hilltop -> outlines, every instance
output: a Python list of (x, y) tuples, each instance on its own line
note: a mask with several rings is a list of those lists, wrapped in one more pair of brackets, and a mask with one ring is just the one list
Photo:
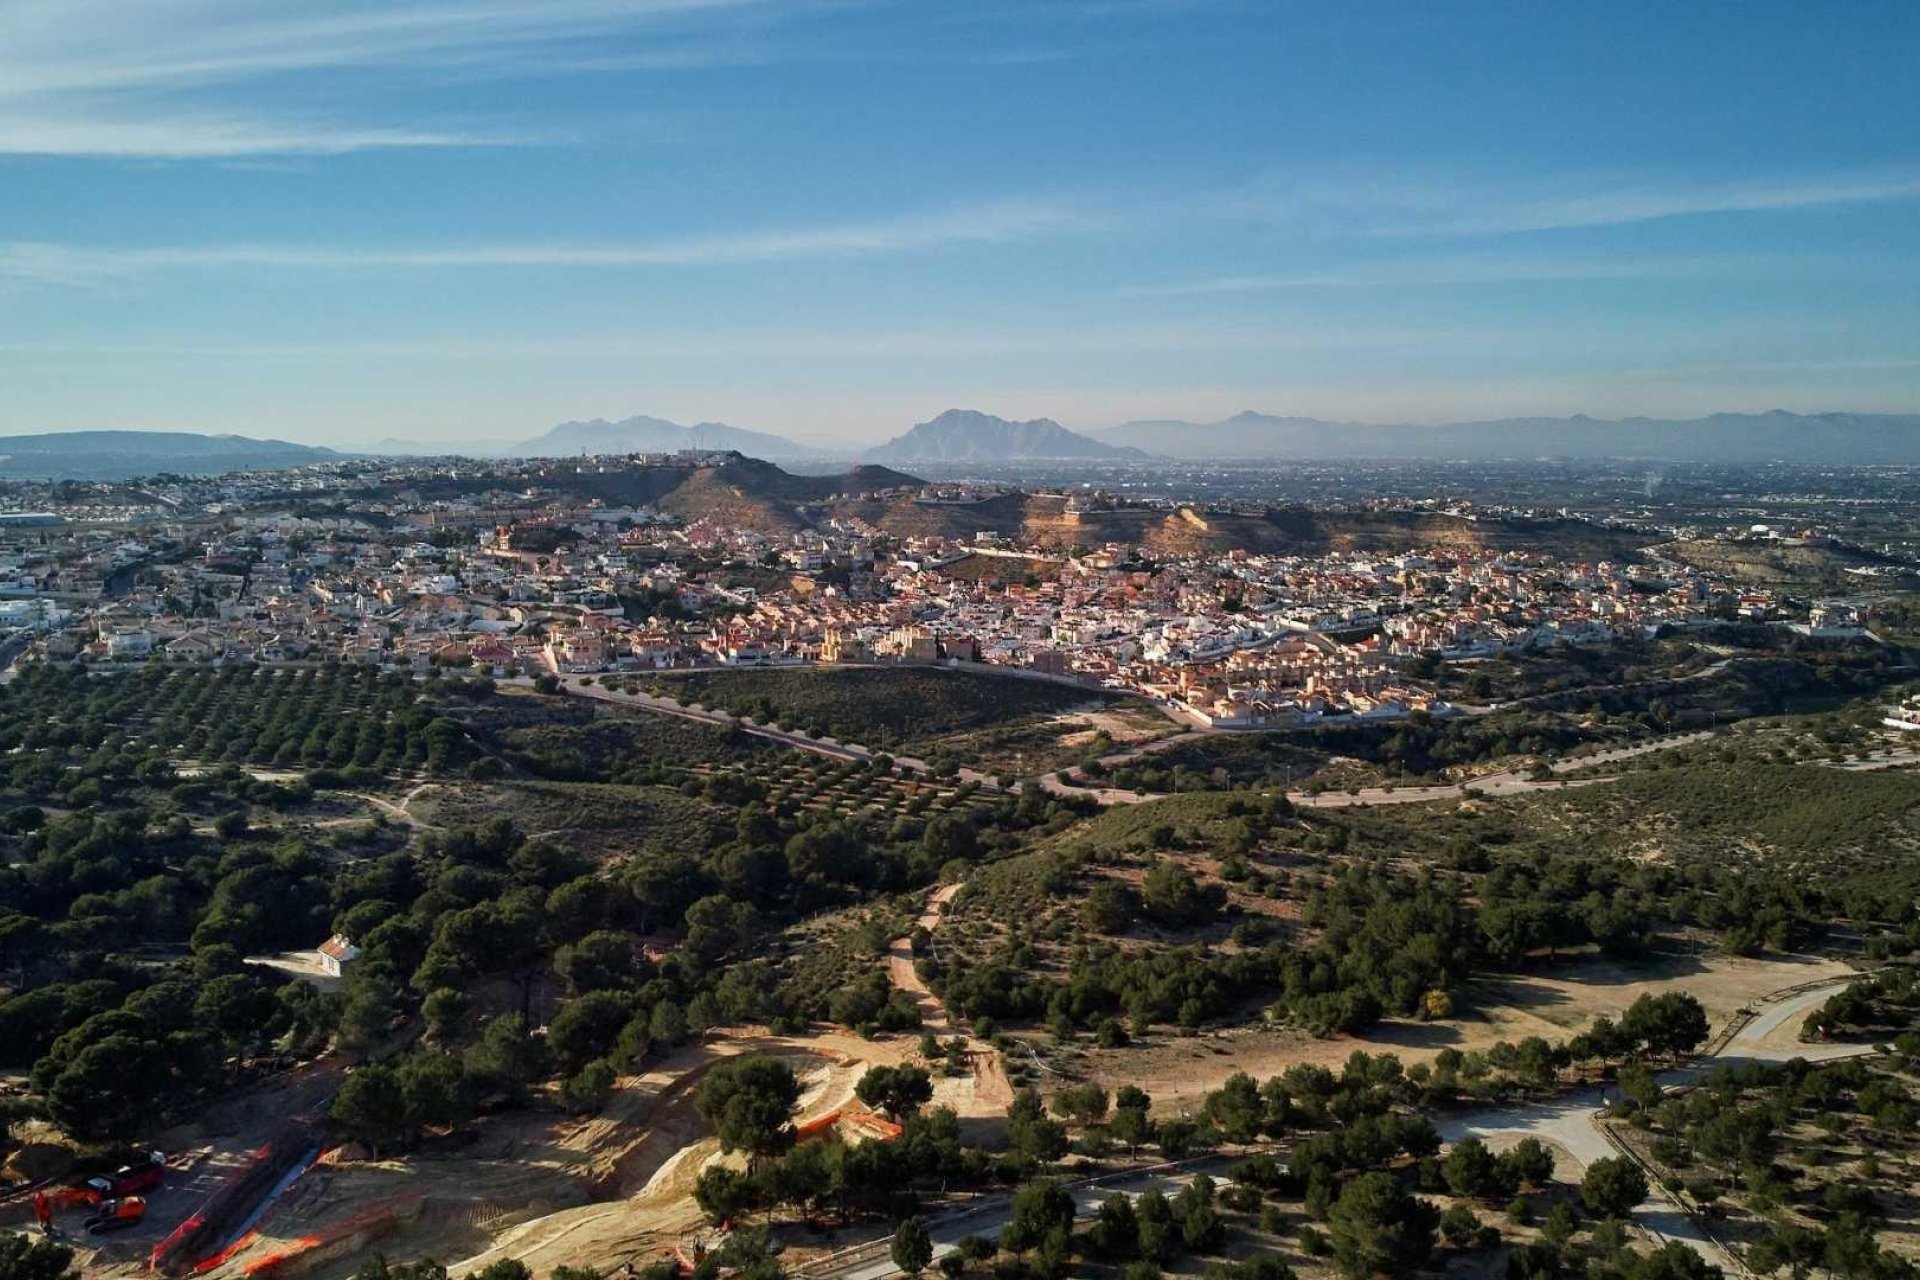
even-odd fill
[(0, 437), (0, 475), (8, 478), (114, 480), (161, 474), (204, 476), (244, 470), (271, 470), (339, 459), (347, 455), (328, 448), (234, 435), (118, 430), (73, 431)]
[(951, 409), (868, 452), (868, 459), (884, 462), (996, 462), (1027, 459), (1103, 459), (1146, 458), (1145, 450), (1105, 443), (1074, 432), (1047, 418), (1016, 422), (975, 410)]
[(1194, 509), (1124, 508), (1112, 510), (1072, 510), (1060, 495), (1011, 493), (968, 504), (931, 504), (910, 495), (848, 500), (834, 505), (835, 512), (859, 517), (892, 535), (967, 539), (982, 531), (1057, 550), (1116, 543), (1135, 545), (1156, 556), (1202, 555), (1240, 549), (1261, 553), (1310, 554), (1343, 551), (1386, 554), (1427, 547), (1541, 550), (1581, 559), (1624, 557), (1653, 539), (1574, 520), (1472, 520), (1435, 512), (1321, 511), (1298, 506), (1260, 512), (1212, 513)]
[[(473, 495), (534, 482), (544, 490), (617, 506), (652, 506), (685, 520), (712, 520), (766, 533), (788, 533), (809, 527), (815, 517), (801, 507), (835, 509), (860, 503), (886, 505), (878, 495), (888, 491), (917, 489), (924, 482), (913, 476), (883, 466), (861, 465), (837, 475), (804, 475), (788, 472), (772, 462), (733, 453), (717, 464), (697, 467), (671, 465), (584, 469), (557, 462), (534, 473), (487, 470), (460, 476), (412, 480), (406, 489), (430, 501)], [(377, 486), (361, 492), (366, 496), (391, 496), (392, 486)]]
[(601, 419), (563, 422), (543, 434), (513, 447), (508, 453), (525, 457), (572, 456), (582, 454), (671, 453), (686, 449), (741, 452), (768, 458), (807, 458), (820, 456), (818, 451), (781, 436), (713, 422), (703, 422), (688, 426), (646, 415), (637, 415), (616, 421)]

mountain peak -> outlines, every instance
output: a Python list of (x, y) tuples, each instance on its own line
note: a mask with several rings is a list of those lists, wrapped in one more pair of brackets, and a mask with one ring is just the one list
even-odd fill
[(563, 422), (542, 435), (512, 448), (512, 455), (532, 457), (561, 457), (581, 454), (670, 453), (686, 449), (734, 451), (761, 457), (798, 458), (817, 456), (816, 451), (781, 436), (705, 421), (690, 427), (648, 415), (634, 415), (614, 422), (603, 418)]
[(1070, 431), (1048, 417), (1017, 422), (973, 409), (949, 409), (866, 454), (869, 460), (880, 462), (997, 462), (1028, 459), (1114, 459), (1146, 457), (1142, 450), (1106, 444)]

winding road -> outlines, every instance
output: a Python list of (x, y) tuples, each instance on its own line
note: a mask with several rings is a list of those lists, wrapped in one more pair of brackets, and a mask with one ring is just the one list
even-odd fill
[[(1585, 786), (1613, 780), (1612, 776), (1572, 778), (1562, 776), (1532, 777), (1530, 771), (1504, 770), (1454, 784), (1362, 787), (1356, 790), (1314, 792), (1296, 789), (1286, 794), (1296, 808), (1323, 809), (1421, 803), (1474, 796), (1497, 797)], [(1711, 731), (1697, 731), (1554, 761), (1548, 766), (1550, 775), (1563, 775), (1696, 743), (1714, 736)], [(1134, 804), (1167, 798), (1164, 794), (1072, 785), (1049, 773), (1038, 780), (1048, 791), (1064, 795), (1092, 796), (1104, 804)], [(1191, 733), (1151, 742), (1133, 750), (1103, 758), (1102, 764), (1119, 764), (1203, 735)]]
[[(1858, 978), (1856, 974), (1805, 988), (1792, 988), (1761, 1004), (1759, 1013), (1741, 1025), (1717, 1051), (1691, 1064), (1662, 1073), (1657, 1078), (1663, 1088), (1689, 1083), (1720, 1067), (1744, 1062), (1822, 1061), (1873, 1053), (1872, 1045), (1802, 1044), (1796, 1038), (1801, 1019), (1833, 994)], [(1450, 1142), (1469, 1137), (1516, 1139), (1530, 1135), (1560, 1148), (1583, 1169), (1595, 1160), (1619, 1155), (1599, 1122), (1597, 1113), (1607, 1102), (1604, 1086), (1578, 1088), (1551, 1100), (1466, 1114), (1439, 1124), (1442, 1137)], [(1653, 1182), (1648, 1200), (1635, 1211), (1634, 1221), (1659, 1238), (1682, 1241), (1731, 1276), (1744, 1270), (1669, 1193)]]

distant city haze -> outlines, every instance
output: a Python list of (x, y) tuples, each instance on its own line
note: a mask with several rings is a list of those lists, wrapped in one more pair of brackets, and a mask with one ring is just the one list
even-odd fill
[(1553, 416), (1695, 418), (1722, 412), (1915, 412), (1920, 398), (1920, 6), (1672, 5), (1286, 5), (1264, 0), (868, 0), (854, 5), (775, 0), (411, 0), (399, 6), (340, 0), (264, 6), (227, 0), (71, 0), (0, 13), (0, 434), (156, 428), (363, 447), (509, 448), (563, 422), (636, 416), (731, 425), (842, 454), (879, 445), (953, 407), (1095, 435), (1126, 421), (1221, 422), (1244, 410), (1334, 422), (1435, 423)]

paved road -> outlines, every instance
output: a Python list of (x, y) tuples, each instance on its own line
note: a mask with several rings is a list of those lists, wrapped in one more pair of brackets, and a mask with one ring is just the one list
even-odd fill
[[(864, 762), (879, 754), (864, 746), (764, 724), (720, 710), (646, 693), (629, 693), (574, 677), (562, 679), (562, 690), (574, 695), (714, 726), (736, 726), (753, 735), (787, 746), (841, 760)], [(1297, 807), (1319, 809), (1406, 804), (1479, 796), (1498, 797), (1588, 785), (1611, 780), (1607, 777), (1539, 779), (1516, 771), (1503, 771), (1457, 784), (1393, 787), (1365, 787), (1357, 791), (1289, 792), (1289, 798)], [(1553, 762), (1548, 769), (1555, 775), (1604, 765), (1700, 741), (1713, 735), (1703, 730)], [(1103, 805), (1130, 804), (1165, 798), (1159, 794), (1066, 784), (1050, 771), (1022, 785), (1036, 784), (1053, 794), (1092, 798)], [(1114, 766), (1206, 736), (1202, 731), (1189, 731), (1102, 756), (1103, 763)], [(959, 782), (971, 782), (984, 789), (1000, 789), (997, 777), (962, 767), (955, 776)], [(909, 772), (931, 775), (931, 766), (921, 758), (893, 754), (895, 766)], [(530, 688), (532, 681), (524, 677), (504, 679), (502, 683)]]
[[(1170, 1169), (1111, 1176), (1092, 1183), (1069, 1185), (1080, 1216), (1091, 1217), (1106, 1198), (1119, 1191), (1135, 1196), (1156, 1188), (1169, 1195), (1175, 1194), (1203, 1172), (1219, 1176), (1232, 1161), (1223, 1157), (1211, 1157)], [(962, 1210), (940, 1216), (926, 1223), (937, 1260), (955, 1251), (960, 1240), (970, 1236), (996, 1240), (1011, 1217), (1011, 1196), (994, 1195), (984, 1197)], [(887, 1239), (848, 1251), (841, 1255), (800, 1269), (808, 1277), (834, 1277), (838, 1280), (883, 1280), (901, 1274), (889, 1257)]]
[[(1601, 1087), (1582, 1087), (1552, 1100), (1470, 1113), (1440, 1124), (1441, 1136), (1450, 1142), (1466, 1137), (1532, 1136), (1562, 1147), (1582, 1169), (1595, 1160), (1618, 1155), (1595, 1117), (1606, 1101)], [(1720, 1066), (1747, 1061), (1782, 1062), (1797, 1058), (1822, 1061), (1874, 1052), (1870, 1046), (1798, 1044), (1790, 1034), (1807, 1013), (1856, 978), (1844, 977), (1769, 1002), (1715, 1054), (1697, 1063), (1660, 1074), (1658, 1081), (1668, 1087), (1698, 1079)], [(1635, 1222), (1662, 1237), (1684, 1242), (1730, 1275), (1739, 1274), (1735, 1262), (1666, 1191), (1655, 1185), (1647, 1202), (1635, 1210)]]

